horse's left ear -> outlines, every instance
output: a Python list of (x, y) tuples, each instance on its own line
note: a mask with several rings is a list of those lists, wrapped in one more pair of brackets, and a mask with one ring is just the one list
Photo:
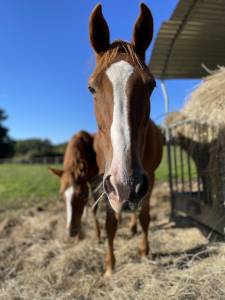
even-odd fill
[(97, 4), (95, 8), (93, 10), (90, 17), (89, 27), (89, 31), (90, 41), (92, 46), (96, 53), (97, 54), (107, 51), (110, 45), (110, 35), (108, 25), (102, 13), (102, 8), (101, 4)]
[(58, 169), (50, 167), (48, 167), (49, 171), (55, 175), (59, 177), (63, 177), (62, 176), (64, 172), (63, 170)]
[(135, 24), (133, 32), (132, 43), (137, 54), (143, 57), (144, 57), (145, 53), (151, 42), (153, 37), (153, 17), (150, 10), (149, 9), (144, 3), (141, 3), (140, 8), (140, 14)]

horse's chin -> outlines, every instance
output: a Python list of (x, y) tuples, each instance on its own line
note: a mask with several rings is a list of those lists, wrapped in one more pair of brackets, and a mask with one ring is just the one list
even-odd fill
[(127, 200), (122, 200), (122, 201), (117, 197), (119, 196), (117, 196), (112, 193), (111, 192), (108, 196), (108, 199), (110, 204), (112, 208), (116, 213), (120, 213), (124, 204), (126, 201)]

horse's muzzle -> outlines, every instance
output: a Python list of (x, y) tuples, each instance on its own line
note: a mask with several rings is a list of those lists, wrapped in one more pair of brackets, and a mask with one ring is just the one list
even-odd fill
[(104, 178), (103, 184), (105, 192), (107, 195), (110, 203), (113, 209), (117, 212), (123, 209), (133, 211), (137, 210), (141, 201), (147, 194), (150, 186), (148, 177), (145, 173), (135, 172), (132, 175), (128, 177), (121, 180), (112, 175), (109, 175)]

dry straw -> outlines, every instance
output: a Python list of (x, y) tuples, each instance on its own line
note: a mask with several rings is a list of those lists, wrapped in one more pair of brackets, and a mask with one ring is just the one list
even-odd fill
[(204, 78), (202, 82), (187, 99), (186, 103), (180, 112), (173, 112), (167, 117), (166, 122), (169, 125), (185, 120), (191, 120), (191, 123), (185, 123), (182, 125), (175, 127), (172, 131), (172, 136), (177, 140), (178, 144), (180, 135), (191, 140), (192, 142), (191, 147), (193, 147), (197, 144), (195, 142), (206, 145), (205, 151), (209, 151), (209, 161), (205, 171), (208, 175), (211, 183), (211, 192), (213, 198), (224, 202), (225, 192), (225, 171), (224, 167), (225, 157), (225, 67), (223, 67)]
[(211, 75), (203, 79), (203, 81), (195, 91), (191, 95), (182, 110), (182, 113), (193, 120), (202, 123), (206, 123), (212, 126), (221, 127), (225, 126), (225, 68), (221, 68), (215, 72)]

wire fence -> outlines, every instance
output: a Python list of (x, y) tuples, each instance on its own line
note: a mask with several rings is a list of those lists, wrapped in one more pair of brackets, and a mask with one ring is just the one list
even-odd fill
[(0, 164), (47, 164), (62, 164), (63, 162), (63, 156), (53, 156), (55, 157), (45, 156), (47, 157), (43, 157), (25, 158), (14, 158), (0, 159)]

